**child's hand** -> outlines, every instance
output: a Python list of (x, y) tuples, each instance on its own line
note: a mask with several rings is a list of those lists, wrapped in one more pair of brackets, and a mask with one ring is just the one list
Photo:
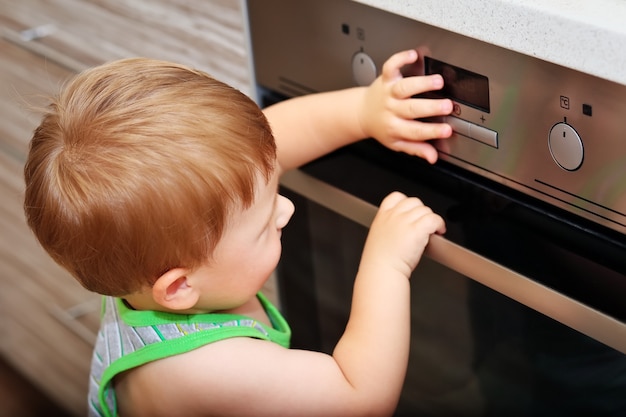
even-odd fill
[(393, 268), (408, 278), (417, 265), (429, 240), (431, 233), (445, 233), (444, 220), (421, 202), (418, 198), (406, 196), (398, 191), (387, 196), (382, 202), (370, 229), (363, 253), (361, 265), (367, 268)]
[(448, 124), (419, 122), (415, 119), (427, 117), (449, 115), (452, 110), (452, 102), (447, 99), (434, 99), (412, 98), (412, 96), (429, 91), (442, 89), (443, 85), (443, 78), (439, 75), (403, 77), (400, 70), (404, 65), (415, 63), (419, 57), (416, 50), (408, 50), (393, 55), (384, 64), (381, 75), (368, 87), (359, 114), (361, 126), (367, 137), (373, 137), (389, 148), (395, 150), (422, 157), (431, 163), (437, 162), (437, 151), (432, 145), (423, 141), (430, 139), (450, 137), (452, 130)]

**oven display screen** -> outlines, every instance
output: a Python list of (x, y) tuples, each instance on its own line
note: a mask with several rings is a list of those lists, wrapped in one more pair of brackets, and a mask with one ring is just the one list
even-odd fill
[(488, 113), (490, 112), (489, 89), (489, 81), (487, 77), (467, 70), (429, 57), (425, 57), (425, 75), (441, 74), (444, 80), (444, 86), (438, 93), (445, 97), (473, 107)]

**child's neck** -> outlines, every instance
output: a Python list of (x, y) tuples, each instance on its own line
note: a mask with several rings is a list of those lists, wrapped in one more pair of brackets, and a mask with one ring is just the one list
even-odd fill
[(247, 316), (257, 321), (266, 325), (271, 326), (270, 320), (267, 315), (258, 298), (259, 297), (253, 297), (246, 303), (236, 308), (225, 311), (220, 311), (220, 313), (225, 313), (242, 315)]
[(269, 326), (271, 323), (257, 296), (253, 297), (244, 304), (232, 309), (220, 311), (207, 311), (194, 309), (186, 310), (177, 310), (167, 309), (156, 302), (150, 295), (141, 293), (136, 293), (122, 297), (129, 307), (135, 310), (144, 310), (157, 311), (180, 314), (224, 313), (243, 315)]

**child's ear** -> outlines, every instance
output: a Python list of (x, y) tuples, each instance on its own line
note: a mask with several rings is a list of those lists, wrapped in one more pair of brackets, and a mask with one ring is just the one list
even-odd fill
[(152, 296), (155, 302), (169, 310), (185, 310), (193, 308), (198, 301), (199, 295), (195, 289), (188, 283), (188, 275), (191, 271), (185, 268), (174, 268), (167, 271), (156, 280), (152, 288)]

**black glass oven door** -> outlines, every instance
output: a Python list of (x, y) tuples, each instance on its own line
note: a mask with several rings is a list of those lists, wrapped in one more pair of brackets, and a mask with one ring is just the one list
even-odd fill
[[(507, 254), (501, 258), (522, 258), (528, 271), (553, 276), (555, 270), (561, 270), (558, 280), (568, 280), (568, 267), (584, 268), (585, 264), (558, 244), (553, 266), (533, 254), (551, 250), (546, 241), (528, 245), (520, 232), (518, 242), (510, 242), (511, 236), (501, 222), (475, 216), (465, 209), (458, 213), (459, 192), (439, 196), (421, 189), (415, 190), (426, 203), (445, 213), (448, 229), (446, 236), (433, 236), (423, 259), (411, 278), (412, 298), (412, 341), (409, 368), (397, 416), (523, 416), (626, 415), (626, 327), (620, 309), (623, 303), (609, 299), (605, 292), (620, 278), (619, 266), (606, 272), (598, 284), (600, 296), (589, 295), (590, 300), (607, 308), (592, 308), (577, 296), (577, 289), (528, 276), (492, 260), (500, 250)], [(327, 169), (323, 164), (305, 169), (312, 175), (299, 171), (290, 172), (282, 179), (283, 193), (295, 201), (296, 213), (283, 235), (283, 258), (278, 269), (281, 305), (294, 331), (293, 347), (331, 352), (344, 329), (349, 313), (352, 285), (369, 225), (376, 211), (375, 201), (388, 191), (389, 178), (381, 171), (367, 179), (342, 156), (339, 172), (360, 190), (350, 193), (319, 179)], [(403, 189), (403, 179), (394, 178), (389, 187)], [(492, 247), (480, 255), (473, 250), (484, 246)], [(529, 228), (530, 224), (521, 224), (521, 216), (514, 227)], [(482, 241), (486, 234), (488, 246)]]

